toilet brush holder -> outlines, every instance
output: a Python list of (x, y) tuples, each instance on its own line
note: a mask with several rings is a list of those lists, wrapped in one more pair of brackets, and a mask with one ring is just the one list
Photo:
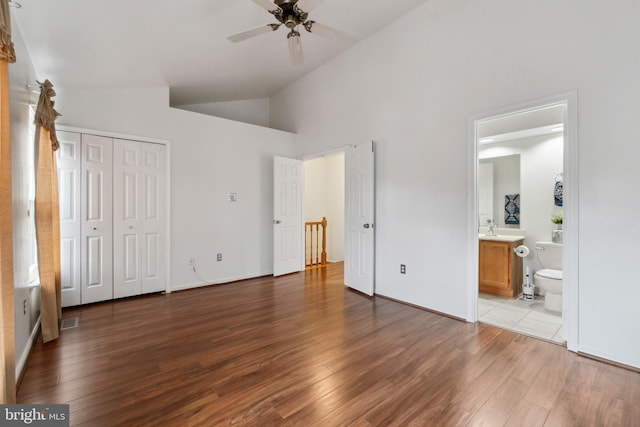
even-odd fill
[(528, 301), (533, 301), (534, 299), (534, 288), (535, 288), (534, 284), (525, 284), (527, 283), (523, 284), (523, 300)]

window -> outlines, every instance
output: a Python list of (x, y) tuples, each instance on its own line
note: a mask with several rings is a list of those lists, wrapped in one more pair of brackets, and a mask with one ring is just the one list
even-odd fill
[[(35, 221), (35, 153), (34, 147), (35, 135), (35, 125), (30, 125), (29, 128), (29, 143), (27, 143), (27, 154), (26, 175), (28, 179), (27, 189), (28, 193), (28, 243), (25, 247), (25, 254), (29, 267), (28, 286), (39, 286), (39, 276), (37, 256), (37, 247)], [(35, 119), (35, 114), (36, 106), (32, 104), (29, 107), (29, 123), (33, 124)]]

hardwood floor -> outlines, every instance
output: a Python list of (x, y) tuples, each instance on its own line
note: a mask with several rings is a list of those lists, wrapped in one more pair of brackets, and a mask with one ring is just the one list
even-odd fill
[(379, 426), (396, 425), (437, 426), (636, 426), (640, 424), (640, 374), (578, 356), (556, 345), (481, 324), (469, 324), (381, 298), (370, 299), (343, 287), (341, 263), (276, 279), (269, 277), (163, 295), (155, 295), (65, 310), (63, 318), (78, 317), (79, 327), (63, 331), (58, 342), (35, 345), (18, 393), (18, 403), (70, 403), (71, 425), (86, 426), (214, 426), (218, 425), (293, 426)]

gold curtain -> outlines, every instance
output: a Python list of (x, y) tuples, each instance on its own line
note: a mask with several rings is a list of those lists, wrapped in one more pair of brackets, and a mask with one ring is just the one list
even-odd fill
[(57, 182), (57, 170), (55, 152), (59, 146), (56, 135), (54, 122), (58, 114), (53, 107), (54, 103), (50, 98), (56, 95), (52, 84), (47, 80), (39, 85), (41, 91), (35, 116), (36, 132), (35, 144), (36, 158), (36, 183), (35, 216), (38, 263), (40, 275), (41, 301), (41, 321), (42, 337), (44, 342), (55, 340), (59, 335), (59, 322), (61, 318), (60, 240), (58, 187)]
[(15, 62), (15, 54), (13, 44), (11, 40), (11, 29), (9, 8), (6, 0), (0, 0), (0, 304), (2, 312), (0, 318), (0, 372), (2, 376), (2, 384), (0, 384), (0, 403), (15, 403), (16, 388), (15, 379), (14, 281), (13, 272), (12, 208), (11, 157), (9, 82), (8, 64)]

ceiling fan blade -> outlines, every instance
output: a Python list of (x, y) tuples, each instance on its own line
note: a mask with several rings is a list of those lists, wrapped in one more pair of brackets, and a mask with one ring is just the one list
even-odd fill
[(325, 0), (298, 0), (296, 4), (297, 7), (303, 11), (308, 13), (309, 12), (316, 8), (319, 4), (320, 4)]
[(235, 43), (238, 42), (243, 41), (256, 36), (277, 30), (280, 25), (278, 24), (268, 24), (245, 31), (228, 37), (228, 40)]
[(304, 23), (305, 29), (309, 32), (315, 34), (340, 42), (344, 43), (349, 44), (355, 43), (357, 40), (354, 36), (350, 34), (334, 28), (330, 26), (312, 21), (308, 21)]
[(292, 30), (287, 37), (288, 41), (290, 56), (291, 61), (292, 65), (302, 65), (304, 61), (301, 42), (300, 35), (297, 31)]
[(273, 1), (267, 0), (252, 0), (252, 1), (266, 10), (270, 12), (275, 11), (276, 11), (281, 8), (272, 2)]

